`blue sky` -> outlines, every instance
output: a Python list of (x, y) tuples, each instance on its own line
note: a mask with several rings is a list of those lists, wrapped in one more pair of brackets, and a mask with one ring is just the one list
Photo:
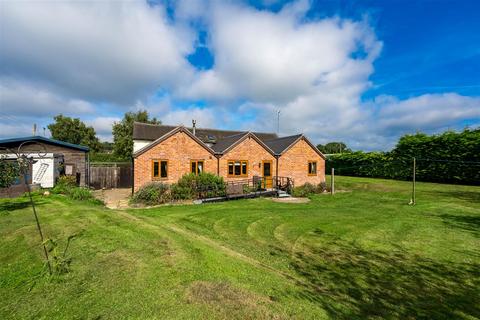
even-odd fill
[(80, 118), (95, 128), (102, 139), (111, 140), (111, 125), (127, 111), (145, 109), (165, 123), (189, 125), (194, 117), (199, 126), (249, 130), (276, 131), (276, 111), (281, 110), (280, 134), (285, 135), (303, 132), (315, 142), (344, 141), (354, 149), (389, 150), (400, 135), (420, 131), (434, 133), (449, 129), (480, 126), (480, 1), (293, 1), (255, 0), (245, 1), (176, 0), (172, 1), (84, 2), (0, 2), (0, 138), (30, 134), (34, 122), (42, 129), (58, 113)]

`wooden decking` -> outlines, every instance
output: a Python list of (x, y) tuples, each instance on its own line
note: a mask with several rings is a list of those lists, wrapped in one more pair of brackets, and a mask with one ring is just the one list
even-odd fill
[(277, 190), (273, 189), (269, 190), (266, 190), (260, 191), (241, 194), (235, 194), (219, 197), (207, 198), (198, 200), (198, 203), (208, 203), (225, 201), (241, 199), (255, 198), (258, 197), (274, 196), (278, 195)]

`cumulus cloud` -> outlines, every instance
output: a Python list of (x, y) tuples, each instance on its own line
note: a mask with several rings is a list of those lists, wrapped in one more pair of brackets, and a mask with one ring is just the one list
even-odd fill
[(206, 109), (198, 107), (192, 106), (187, 109), (179, 110), (173, 110), (163, 115), (161, 119), (164, 124), (177, 125), (184, 125), (190, 127), (192, 123), (192, 119), (195, 119), (197, 122), (197, 126), (204, 128), (211, 127), (215, 127), (216, 121), (216, 115), (214, 109)]
[(0, 78), (0, 100), (1, 112), (5, 114), (13, 114), (16, 116), (45, 116), (54, 115), (59, 113), (70, 114), (86, 114), (94, 112), (94, 106), (90, 103), (84, 100), (78, 99), (72, 99), (58, 94), (38, 84), (19, 81), (4, 78)]
[(443, 94), (428, 94), (404, 100), (399, 100), (394, 97), (387, 97), (381, 96), (376, 99), (376, 107), (379, 109), (378, 114), (378, 122), (379, 130), (384, 133), (397, 132), (403, 133), (418, 130), (432, 130), (445, 127), (450, 126), (460, 120), (469, 119), (480, 119), (480, 98), (468, 97), (462, 96), (455, 93), (445, 93)]
[(189, 77), (193, 69), (183, 57), (191, 51), (195, 37), (190, 30), (174, 26), (168, 20), (164, 7), (160, 5), (150, 6), (144, 1), (88, 2), (25, 2), (1, 1), (0, 6), (0, 72), (15, 77), (33, 79), (48, 83), (64, 93), (83, 99), (122, 104), (131, 104), (141, 97), (149, 94), (157, 88), (171, 88)]
[(369, 65), (379, 54), (382, 43), (376, 40), (375, 35), (366, 22), (356, 22), (334, 18), (308, 22), (302, 22), (303, 15), (308, 8), (308, 3), (304, 1), (287, 6), (281, 12), (260, 11), (247, 6), (218, 3), (213, 6), (212, 13), (208, 20), (210, 25), (210, 40), (209, 45), (215, 57), (215, 64), (212, 70), (197, 73), (196, 79), (192, 85), (178, 92), (190, 98), (225, 99), (249, 99), (259, 102), (288, 103), (302, 95), (313, 94), (320, 88), (335, 85), (346, 85), (356, 79), (346, 79), (346, 69), (362, 68), (360, 76), (368, 77), (372, 69), (356, 63), (357, 59), (352, 58), (351, 54), (361, 49), (367, 55), (361, 59)]
[(33, 121), (32, 126), (25, 123), (18, 123), (17, 121), (13, 121), (3, 117), (0, 114), (0, 138), (4, 138), (21, 137), (31, 136), (33, 131)]
[[(435, 132), (447, 128), (461, 129), (467, 119), (470, 124), (480, 117), (480, 98), (462, 96), (455, 93), (426, 94), (401, 100), (393, 96), (380, 96), (366, 102), (362, 97), (372, 85), (369, 78), (375, 71), (374, 62), (381, 55), (382, 44), (366, 18), (358, 21), (338, 17), (307, 19), (310, 1), (292, 1), (279, 11), (260, 10), (239, 2), (206, 0), (192, 1), (179, 0), (174, 2), (174, 15), (168, 16), (163, 5), (150, 5), (143, 1), (99, 2), (0, 2), (0, 136), (30, 132), (34, 117), (45, 117), (60, 113), (85, 116), (103, 139), (110, 139), (111, 125), (120, 111), (145, 109), (165, 123), (190, 125), (194, 118), (200, 127), (226, 126), (251, 130), (276, 131), (276, 111), (281, 110), (280, 129), (282, 135), (304, 132), (315, 142), (344, 141), (356, 149), (389, 149), (400, 134), (420, 130)], [(213, 68), (206, 70), (196, 70), (185, 58), (195, 50), (195, 46), (205, 46), (215, 58)], [(31, 117), (15, 127), (8, 123), (12, 118)], [(199, 41), (199, 31), (207, 33), (206, 40)], [(264, 5), (275, 4), (275, 0), (267, 0)]]
[(121, 121), (121, 119), (117, 117), (97, 117), (91, 120), (87, 120), (86, 123), (88, 126), (92, 126), (95, 130), (100, 140), (105, 141), (111, 141), (113, 140), (112, 133), (112, 127), (115, 121), (116, 122)]

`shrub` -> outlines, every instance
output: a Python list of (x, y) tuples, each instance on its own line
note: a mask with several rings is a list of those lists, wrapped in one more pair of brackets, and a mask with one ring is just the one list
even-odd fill
[(324, 181), (325, 182), (320, 182), (317, 187), (317, 191), (318, 193), (322, 193), (328, 191), (328, 188), (326, 182)]
[(317, 189), (313, 184), (306, 182), (303, 186), (304, 192), (307, 194), (312, 194), (316, 193)]
[(53, 193), (60, 194), (67, 194), (71, 191), (70, 190), (76, 187), (76, 177), (72, 176), (60, 176), (57, 180), (57, 182), (55, 186), (52, 190)]
[(133, 203), (140, 203), (148, 205), (153, 205), (162, 204), (167, 202), (171, 200), (171, 194), (170, 189), (168, 185), (163, 183), (157, 183), (153, 182), (145, 185), (141, 187), (138, 191), (133, 194), (131, 201)]
[(69, 198), (73, 199), (74, 200), (89, 200), (94, 199), (94, 198), (90, 190), (86, 188), (78, 187), (73, 187), (75, 188), (71, 188), (68, 193)]
[(304, 185), (296, 187), (293, 189), (292, 194), (294, 197), (308, 197), (308, 196), (316, 193), (320, 193), (326, 190), (326, 184), (327, 183), (323, 182), (316, 186), (308, 182), (304, 184)]
[(72, 176), (60, 176), (57, 181), (56, 185), (51, 191), (55, 194), (62, 194), (73, 200), (88, 201), (95, 202), (93, 203), (103, 204), (103, 202), (94, 198), (93, 194), (91, 192), (88, 188), (76, 186), (76, 177)]
[(12, 185), (20, 176), (20, 167), (17, 161), (8, 161), (2, 158), (0, 158), (0, 188), (6, 188)]
[(221, 196), (225, 194), (226, 185), (223, 178), (210, 173), (202, 173), (198, 175), (192, 174), (187, 174), (181, 177), (177, 183), (172, 186), (171, 190), (173, 199), (193, 199), (197, 198), (200, 193), (202, 197), (210, 197)]
[(112, 153), (92, 153), (90, 157), (90, 162), (93, 163), (112, 162), (129, 162), (130, 159), (128, 157), (120, 156), (117, 155)]
[(178, 200), (183, 200), (192, 199), (194, 198), (196, 194), (194, 188), (191, 188), (193, 187), (187, 185), (173, 184), (171, 187), (171, 194), (173, 199)]

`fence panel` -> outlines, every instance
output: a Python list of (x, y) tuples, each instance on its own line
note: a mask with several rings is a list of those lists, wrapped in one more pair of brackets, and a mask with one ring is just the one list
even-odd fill
[(90, 167), (90, 186), (96, 189), (128, 188), (132, 186), (133, 180), (133, 173), (132, 167), (130, 163), (93, 163)]

